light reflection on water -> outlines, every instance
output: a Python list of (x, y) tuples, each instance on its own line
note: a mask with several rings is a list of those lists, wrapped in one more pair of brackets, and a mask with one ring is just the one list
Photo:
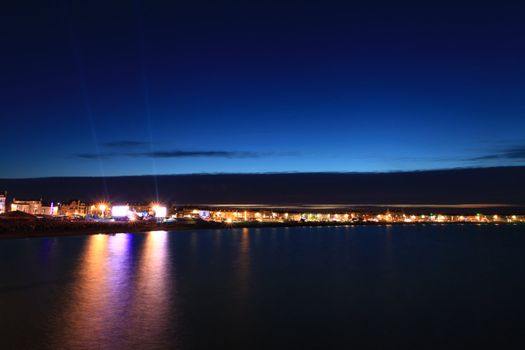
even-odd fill
[[(136, 282), (133, 289), (134, 293), (130, 304), (131, 308), (129, 323), (128, 344), (132, 348), (153, 348), (157, 345), (168, 344), (171, 340), (176, 341), (176, 334), (170, 340), (169, 328), (171, 308), (170, 301), (174, 294), (171, 284), (171, 277), (174, 267), (169, 265), (168, 235), (167, 231), (154, 231), (147, 234), (140, 255)], [(141, 336), (137, 338), (133, 338), (134, 332), (140, 332)]]
[[(167, 232), (158, 231), (145, 234), (138, 254), (133, 254), (132, 241), (137, 239), (136, 235), (120, 234), (111, 236), (105, 235), (93, 235), (87, 239), (85, 252), (78, 264), (77, 279), (73, 284), (67, 303), (58, 318), (56, 346), (71, 349), (85, 349), (104, 348), (113, 349), (118, 347), (135, 348), (140, 344), (149, 344), (148, 348), (153, 348), (160, 343), (168, 327), (169, 301), (171, 297), (170, 269), (168, 265)], [(132, 261), (136, 256), (138, 261)]]
[(87, 239), (85, 251), (78, 264), (78, 269), (76, 273), (77, 279), (73, 284), (62, 315), (64, 322), (60, 322), (62, 329), (57, 329), (60, 333), (58, 344), (65, 344), (69, 348), (82, 347), (87, 348), (96, 344), (111, 341), (111, 335), (115, 331), (119, 316), (122, 311), (119, 306), (122, 296), (119, 292), (123, 290), (126, 277), (125, 269), (128, 264), (123, 263), (129, 253), (126, 242), (130, 238), (125, 235), (108, 236), (104, 235), (93, 235)]
[(246, 299), (249, 286), (250, 268), (250, 234), (248, 228), (243, 228), (240, 238), (239, 247), (238, 270), (238, 281), (237, 283), (238, 293), (240, 297)]
[(523, 250), (525, 235), (522, 226), (428, 226), (266, 228), (169, 232), (160, 231), (143, 234), (125, 234), (0, 241), (0, 349), (216, 349), (362, 348), (364, 342), (371, 348), (419, 348), (424, 349), (477, 348), (489, 343), (508, 350), (510, 342), (525, 342), (521, 328), (525, 321), (525, 286)]

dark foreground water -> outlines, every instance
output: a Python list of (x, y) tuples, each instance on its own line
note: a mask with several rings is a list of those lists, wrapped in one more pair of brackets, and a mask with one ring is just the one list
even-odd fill
[(415, 349), (462, 349), (491, 346), (495, 348), (525, 348), (525, 226), (363, 226), (357, 227), (276, 228), (144, 233), (55, 238), (0, 240), (0, 349), (258, 349), (364, 349), (368, 348)]

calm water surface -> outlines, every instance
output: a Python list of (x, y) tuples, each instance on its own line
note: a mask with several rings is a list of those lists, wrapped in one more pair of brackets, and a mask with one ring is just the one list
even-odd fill
[(525, 349), (525, 226), (422, 226), (384, 226), (279, 228), (159, 232), (74, 237), (0, 240), (0, 349), (312, 349), (349, 348), (462, 349), (482, 346)]

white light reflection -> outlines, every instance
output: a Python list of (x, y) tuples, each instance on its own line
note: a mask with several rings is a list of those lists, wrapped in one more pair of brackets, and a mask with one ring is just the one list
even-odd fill
[(139, 260), (137, 275), (131, 307), (131, 313), (128, 336), (128, 344), (130, 348), (140, 348), (146, 345), (155, 347), (161, 344), (168, 344), (174, 341), (173, 335), (169, 333), (171, 306), (175, 294), (172, 290), (172, 272), (170, 268), (169, 250), (168, 243), (169, 239), (167, 231), (152, 231), (146, 234)]
[(96, 348), (105, 343), (108, 347), (115, 346), (124, 334), (119, 321), (124, 318), (126, 312), (127, 296), (129, 292), (130, 248), (131, 235), (122, 234), (112, 236), (104, 235), (93, 235), (88, 238), (84, 254), (81, 258), (77, 273), (78, 279), (73, 282), (70, 299), (63, 312), (60, 324), (62, 328), (58, 330), (60, 335), (57, 340), (61, 346), (73, 349)]

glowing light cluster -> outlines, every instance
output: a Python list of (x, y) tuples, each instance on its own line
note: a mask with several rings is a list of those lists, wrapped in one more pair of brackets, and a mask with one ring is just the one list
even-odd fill
[(127, 217), (129, 214), (129, 206), (127, 205), (116, 205), (118, 206), (113, 206), (111, 211), (112, 217), (116, 218), (120, 218)]
[(167, 208), (164, 206), (158, 205), (154, 205), (153, 208), (152, 208), (156, 219), (157, 218), (163, 218), (167, 217)]

